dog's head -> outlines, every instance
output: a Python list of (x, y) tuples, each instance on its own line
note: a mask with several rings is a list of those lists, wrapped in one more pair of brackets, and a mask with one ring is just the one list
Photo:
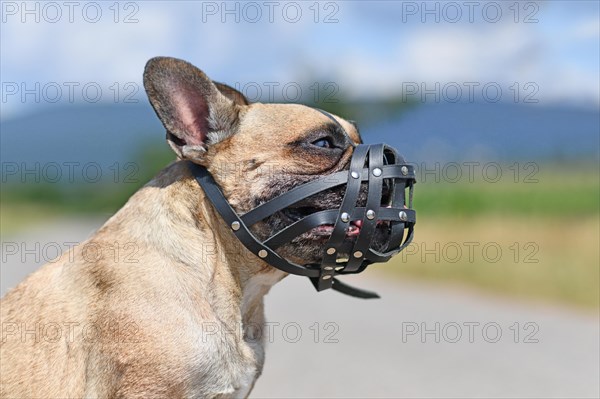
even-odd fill
[[(355, 146), (362, 141), (355, 124), (335, 116), (337, 123), (315, 109), (302, 105), (249, 103), (243, 94), (226, 85), (211, 81), (201, 70), (182, 60), (160, 57), (149, 60), (144, 73), (144, 85), (151, 103), (167, 130), (167, 141), (180, 159), (186, 159), (205, 166), (216, 180), (228, 201), (239, 215), (293, 188), (320, 177), (347, 169)], [(320, 210), (340, 208), (345, 189), (337, 187), (301, 200), (289, 208), (279, 211), (253, 226), (254, 233), (263, 240), (305, 216)], [(334, 226), (322, 225), (299, 236), (289, 243), (279, 248), (277, 252), (300, 264), (319, 263), (323, 255), (323, 248)], [(376, 230), (375, 246), (386, 247), (388, 230), (383, 226)], [(345, 240), (355, 240), (361, 225), (356, 224), (349, 224)], [(358, 200), (359, 206), (366, 201), (366, 186)]]

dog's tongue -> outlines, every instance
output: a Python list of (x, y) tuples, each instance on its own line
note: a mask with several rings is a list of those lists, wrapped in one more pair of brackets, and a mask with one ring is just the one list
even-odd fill
[(351, 222), (345, 236), (356, 236), (359, 234), (363, 223), (362, 220), (358, 220)]
[[(349, 237), (359, 236), (363, 223), (363, 220), (356, 220), (351, 222), (346, 232), (346, 236)], [(377, 220), (377, 227), (385, 222), (381, 220)], [(387, 208), (391, 208), (393, 206), (389, 205), (385, 207)], [(404, 208), (408, 209), (405, 205)]]

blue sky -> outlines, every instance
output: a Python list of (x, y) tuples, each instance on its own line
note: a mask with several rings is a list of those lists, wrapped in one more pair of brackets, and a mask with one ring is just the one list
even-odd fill
[[(114, 2), (78, 2), (71, 23), (64, 2), (56, 2), (61, 18), (51, 7), (44, 10), (41, 2), (27, 2), (33, 13), (23, 14), (22, 2), (6, 2), (2, 2), (1, 52), (1, 78), (5, 92), (7, 82), (32, 87), (35, 83), (96, 82), (105, 90), (101, 101), (109, 101), (108, 88), (113, 83), (135, 82), (140, 87), (144, 63), (154, 55), (168, 55), (186, 59), (205, 70), (213, 79), (235, 84), (279, 82), (280, 86), (297, 81), (305, 87), (315, 80), (334, 81), (346, 98), (398, 95), (406, 81), (430, 86), (452, 82), (497, 82), (506, 92), (512, 84), (534, 82), (539, 89), (536, 96), (541, 104), (574, 103), (597, 107), (600, 103), (599, 56), (600, 38), (598, 1), (477, 2), (470, 22), (466, 2), (428, 2), (425, 6), (439, 11), (424, 15), (423, 2), (359, 2), (273, 2), (273, 23), (268, 20), (269, 5), (258, 0), (251, 7), (239, 2), (229, 2), (225, 7), (237, 10), (237, 14), (223, 14), (223, 2), (173, 1), (118, 2), (119, 15), (115, 24)], [(33, 110), (45, 104), (2, 93), (2, 119)], [(99, 5), (102, 15), (93, 24), (95, 5)], [(494, 22), (494, 12), (499, 4), (502, 15)], [(132, 13), (133, 23), (123, 23), (125, 16)], [(263, 14), (254, 24), (257, 9)], [(538, 22), (525, 23), (527, 15)], [(82, 10), (85, 6), (88, 13), (86, 21)], [(463, 14), (456, 18), (456, 9)]]

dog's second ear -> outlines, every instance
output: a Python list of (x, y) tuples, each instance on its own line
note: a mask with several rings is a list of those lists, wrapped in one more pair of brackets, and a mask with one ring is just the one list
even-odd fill
[(221, 93), (227, 97), (235, 103), (239, 105), (248, 105), (251, 103), (247, 99), (242, 93), (231, 87), (225, 84), (218, 82), (213, 82)]
[(200, 160), (206, 151), (208, 145), (213, 144), (227, 137), (235, 131), (240, 106), (248, 105), (248, 102), (242, 94), (230, 87), (220, 83), (213, 83), (201, 70), (182, 60), (166, 57), (156, 57), (147, 62), (144, 73), (144, 86), (151, 104), (167, 131), (167, 141), (181, 159)]

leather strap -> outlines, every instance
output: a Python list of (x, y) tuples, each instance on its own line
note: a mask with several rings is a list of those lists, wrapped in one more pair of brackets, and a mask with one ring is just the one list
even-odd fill
[[(264, 261), (288, 273), (311, 277), (318, 276), (318, 270), (308, 268), (288, 261), (282, 258), (275, 252), (258, 241), (236, 213), (231, 207), (211, 175), (205, 167), (197, 164), (191, 163), (191, 170), (197, 181), (203, 189), (207, 197), (228, 226), (233, 230), (232, 231), (244, 246), (254, 254), (258, 254), (262, 250), (266, 251), (267, 256), (262, 258)], [(234, 222), (240, 223), (238, 229), (234, 230), (232, 227)]]
[[(356, 272), (363, 265), (364, 259), (364, 255), (366, 255), (374, 236), (378, 219), (376, 210), (379, 211), (381, 204), (383, 182), (383, 178), (377, 178), (369, 182), (368, 187), (367, 209), (361, 218), (362, 224), (348, 263), (344, 270), (348, 272)], [(372, 175), (375, 168), (381, 170), (383, 163), (383, 145), (379, 145), (370, 147), (369, 156), (369, 173)], [(367, 211), (372, 213), (373, 217), (364, 217)], [(360, 257), (356, 257), (352, 255), (358, 252), (364, 254)]]
[[(313, 282), (318, 291), (332, 287), (335, 270), (337, 263), (338, 250), (346, 237), (346, 233), (350, 223), (350, 218), (356, 205), (360, 192), (362, 180), (361, 178), (366, 158), (369, 151), (369, 146), (365, 145), (358, 145), (354, 150), (347, 175), (347, 180), (346, 191), (337, 215), (333, 230), (325, 246), (320, 273), (318, 280)], [(358, 178), (353, 178), (351, 173), (359, 173)], [(348, 215), (348, 220), (341, 220), (344, 214)], [(328, 251), (330, 248), (336, 251), (332, 253)]]

